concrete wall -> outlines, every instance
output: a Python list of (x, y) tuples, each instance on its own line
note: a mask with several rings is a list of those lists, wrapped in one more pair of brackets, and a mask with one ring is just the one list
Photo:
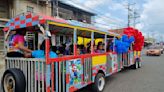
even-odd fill
[(38, 5), (37, 3), (33, 1), (33, 2), (29, 0), (0, 0), (0, 53), (4, 50), (3, 45), (4, 47), (4, 34), (2, 30), (5, 24), (5, 22), (6, 22), (13, 17), (14, 17), (20, 14), (28, 12), (27, 11), (27, 6), (33, 7), (34, 13), (37, 13), (51, 16), (51, 5), (50, 3), (46, 4), (46, 2), (40, 2)]
[(9, 13), (8, 10), (9, 12), (8, 0), (0, 0), (0, 18), (9, 18)]
[(44, 4), (43, 2), (41, 6), (40, 4), (42, 3), (36, 4), (38, 3), (27, 0), (14, 0), (13, 3), (13, 8), (12, 13), (13, 11), (12, 17), (13, 17), (20, 14), (27, 12), (27, 6), (33, 7), (34, 13), (41, 13), (42, 14), (51, 16), (51, 4), (50, 3), (46, 5), (46, 1)]

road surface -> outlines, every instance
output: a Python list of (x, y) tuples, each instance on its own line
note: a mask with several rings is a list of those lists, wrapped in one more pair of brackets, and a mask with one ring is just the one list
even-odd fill
[[(164, 55), (160, 56), (145, 56), (143, 57), (143, 61), (142, 68), (135, 70), (127, 69), (120, 72), (107, 78), (106, 86), (104, 90), (104, 92), (164, 92)], [(80, 92), (91, 92), (89, 88), (85, 88), (79, 91)]]
[[(150, 57), (145, 56), (143, 57), (143, 61), (142, 68), (136, 70), (126, 69), (118, 73), (107, 78), (106, 86), (104, 92), (164, 92), (164, 55), (160, 56), (148, 56)], [(90, 91), (89, 87), (86, 87), (79, 91), (80, 92), (93, 92), (91, 91)], [(0, 69), (0, 78), (2, 75), (2, 71), (4, 70), (1, 64)], [(0, 92), (2, 92), (1, 89)]]

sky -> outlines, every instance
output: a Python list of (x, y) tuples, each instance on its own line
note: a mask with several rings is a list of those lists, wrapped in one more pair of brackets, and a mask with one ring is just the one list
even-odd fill
[(109, 29), (122, 28), (127, 26), (127, 16), (128, 12), (127, 9), (127, 5), (128, 3), (133, 4), (135, 3), (136, 4), (130, 7), (133, 8), (138, 12), (138, 13), (140, 17), (138, 18), (136, 22), (137, 22), (136, 28), (137, 28), (144, 33), (143, 34), (147, 37), (153, 37), (157, 39), (158, 40), (163, 40), (164, 38), (164, 4), (164, 0), (60, 0), (67, 3), (91, 12), (95, 13), (98, 16), (94, 17), (95, 23), (96, 26), (101, 27), (107, 29)]

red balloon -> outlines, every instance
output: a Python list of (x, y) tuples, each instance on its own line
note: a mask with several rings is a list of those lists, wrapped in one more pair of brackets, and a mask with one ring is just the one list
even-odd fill
[(128, 37), (133, 36), (135, 38), (134, 47), (133, 45), (133, 50), (141, 51), (144, 44), (144, 36), (141, 34), (143, 33), (138, 30), (131, 27), (128, 27), (123, 29), (123, 33), (127, 35)]

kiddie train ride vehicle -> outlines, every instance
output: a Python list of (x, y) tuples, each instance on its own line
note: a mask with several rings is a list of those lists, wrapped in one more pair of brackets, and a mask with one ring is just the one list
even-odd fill
[[(143, 45), (143, 37), (141, 32), (136, 29), (132, 28), (124, 28), (124, 34), (120, 35), (116, 34), (103, 30), (97, 28), (93, 26), (88, 24), (82, 23), (72, 20), (66, 21), (68, 20), (59, 19), (47, 16), (28, 13), (25, 15), (21, 15), (14, 18), (9, 21), (6, 26), (3, 30), (5, 33), (5, 40), (6, 54), (8, 48), (10, 44), (9, 38), (13, 35), (14, 31), (19, 32), (17, 31), (25, 30), (27, 31), (26, 36), (26, 44), (28, 48), (32, 50), (32, 52), (39, 51), (44, 53), (37, 53), (36, 56), (41, 54), (43, 57), (11, 57), (5, 56), (5, 66), (6, 70), (2, 78), (2, 87), (4, 92), (72, 92), (82, 88), (88, 85), (92, 85), (94, 92), (102, 92), (105, 86), (105, 77), (109, 76), (120, 71), (125, 67), (132, 67), (136, 69), (141, 67), (141, 52)], [(41, 38), (45, 40), (44, 46), (45, 46), (44, 50), (40, 50), (40, 40)], [(53, 58), (52, 53), (56, 53), (58, 56), (54, 57)], [(42, 33), (42, 36), (38, 35)]]

